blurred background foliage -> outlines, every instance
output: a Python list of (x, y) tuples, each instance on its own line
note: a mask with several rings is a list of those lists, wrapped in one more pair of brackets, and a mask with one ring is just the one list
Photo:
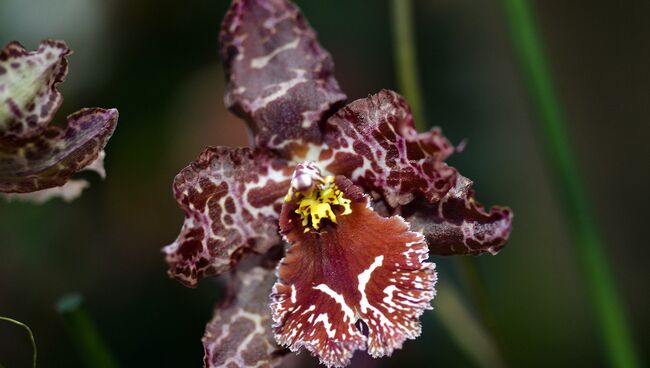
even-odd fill
[[(202, 332), (223, 292), (219, 282), (205, 281), (193, 291), (167, 278), (161, 248), (177, 236), (183, 217), (171, 194), (172, 178), (208, 145), (247, 145), (245, 124), (226, 111), (223, 105), (224, 80), (217, 54), (218, 27), (229, 2), (223, 0), (171, 1), (81, 0), (0, 0), (0, 45), (16, 39), (32, 50), (45, 38), (64, 39), (73, 50), (67, 81), (60, 87), (66, 99), (55, 120), (63, 124), (65, 115), (87, 106), (116, 107), (121, 112), (118, 127), (107, 148), (107, 180), (87, 175), (93, 185), (77, 200), (69, 205), (57, 200), (41, 205), (0, 202), (0, 313), (31, 325), (37, 339), (40, 367), (77, 367), (83, 364), (54, 305), (61, 296), (75, 290), (85, 295), (86, 307), (121, 366), (193, 367), (202, 365)], [(606, 363), (567, 228), (543, 155), (539, 130), (516, 64), (503, 11), (498, 1), (414, 1), (420, 74), (428, 125), (438, 125), (455, 144), (467, 139), (467, 149), (449, 161), (475, 182), (479, 202), (512, 206), (515, 213), (514, 229), (508, 246), (497, 257), (485, 256), (476, 259), (497, 319), (494, 332), (507, 362), (514, 367), (576, 366), (597, 367)], [(580, 165), (636, 341), (646, 361), (650, 342), (650, 326), (647, 261), (650, 255), (647, 237), (648, 171), (650, 52), (649, 1), (533, 1), (559, 93), (566, 111), (571, 139)], [(297, 1), (335, 60), (337, 78), (351, 101), (384, 88), (396, 88), (387, 1)], [(468, 366), (472, 364), (430, 313), (425, 314), (422, 338), (410, 342), (390, 360), (355, 359), (356, 366)], [(0, 362), (9, 368), (31, 365), (31, 346), (21, 327), (0, 323)], [(457, 281), (452, 259), (438, 258), (441, 284)]]

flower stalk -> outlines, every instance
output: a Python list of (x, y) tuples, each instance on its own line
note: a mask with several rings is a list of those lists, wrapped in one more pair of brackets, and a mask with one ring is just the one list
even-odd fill
[(594, 307), (600, 330), (610, 363), (614, 367), (639, 367), (640, 363), (626, 319), (622, 302), (617, 292), (611, 269), (608, 263), (601, 238), (586, 194), (584, 185), (578, 171), (578, 165), (570, 147), (565, 118), (553, 85), (551, 73), (544, 54), (543, 46), (530, 5), (526, 0), (503, 0), (503, 5), (510, 28), (510, 32), (513, 44), (531, 99), (537, 111), (537, 120), (541, 127), (548, 161), (556, 181), (556, 189), (561, 197), (569, 227), (572, 231), (573, 239), (587, 285), (591, 303)]
[(474, 317), (465, 304), (455, 287), (449, 283), (439, 285), (435, 311), (441, 323), (447, 330), (450, 336), (464, 353), (475, 362), (478, 367), (506, 367), (499, 353), (497, 346), (492, 338), (481, 325), (481, 323)]
[(79, 352), (86, 367), (101, 368), (114, 368), (118, 367), (117, 363), (98, 332), (89, 314), (83, 304), (83, 299), (81, 295), (77, 294), (71, 294), (63, 297), (59, 300), (56, 306), (57, 310), (64, 318), (68, 328), (71, 337), (76, 345)]
[(423, 109), (421, 88), (419, 82), (420, 81), (417, 65), (417, 59), (416, 46), (412, 24), (412, 5), (410, 0), (391, 0), (391, 6), (394, 59), (396, 66), (397, 77), (399, 90), (409, 102), (413, 116), (415, 126), (420, 131), (424, 131), (428, 128), (425, 122)]

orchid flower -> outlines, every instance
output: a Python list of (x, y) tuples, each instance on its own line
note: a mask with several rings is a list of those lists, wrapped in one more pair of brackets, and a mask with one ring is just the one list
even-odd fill
[(49, 124), (64, 99), (56, 87), (64, 81), (68, 67), (67, 55), (72, 52), (63, 41), (46, 40), (42, 42), (35, 52), (28, 52), (19, 42), (12, 42), (0, 51), (0, 191), (8, 198), (22, 198), (42, 202), (54, 196), (60, 196), (67, 200), (76, 198), (89, 183), (82, 180), (69, 180), (71, 176), (81, 170), (94, 170), (104, 177), (103, 159), (105, 155), (103, 150), (117, 125), (118, 113), (116, 109), (85, 108), (68, 116), (68, 126), (63, 129)]
[(228, 82), (225, 100), (229, 108), (247, 122), (254, 136), (254, 148), (210, 147), (176, 176), (173, 187), (176, 198), (186, 217), (177, 241), (164, 248), (170, 276), (192, 288), (202, 278), (225, 274), (231, 277), (227, 299), (217, 307), (203, 339), (206, 367), (255, 366), (276, 366), (287, 350), (298, 351), (304, 347), (328, 366), (347, 366), (355, 350), (365, 350), (374, 357), (388, 356), (408, 339), (415, 339), (421, 332), (419, 317), (430, 305), (435, 293), (436, 273), (428, 255), (461, 255), (496, 254), (504, 245), (510, 233), (512, 216), (509, 208), (484, 209), (474, 198), (471, 181), (443, 162), (455, 150), (437, 128), (422, 134), (415, 130), (409, 106), (402, 96), (388, 89), (344, 105), (345, 97), (333, 75), (333, 62), (296, 6), (286, 0), (234, 0), (224, 19), (220, 34), (221, 52)]

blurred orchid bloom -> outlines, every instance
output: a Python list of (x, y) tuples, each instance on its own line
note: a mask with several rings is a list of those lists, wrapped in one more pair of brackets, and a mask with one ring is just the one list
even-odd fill
[(429, 255), (462, 255), (495, 254), (506, 244), (511, 228), (512, 212), (504, 207), (486, 211), (474, 198), (471, 181), (444, 162), (455, 150), (437, 128), (425, 133), (416, 132), (408, 103), (398, 94), (388, 89), (344, 105), (346, 97), (333, 76), (333, 62), (296, 6), (286, 0), (235, 0), (225, 17), (220, 33), (221, 51), (228, 82), (225, 100), (229, 108), (247, 122), (255, 137), (255, 148), (209, 147), (174, 179), (174, 193), (186, 220), (176, 241), (164, 248), (170, 276), (193, 288), (199, 279), (228, 273), (231, 278), (227, 300), (217, 307), (203, 339), (206, 367), (277, 365), (287, 350), (296, 351), (304, 347), (328, 366), (347, 366), (355, 350), (365, 350), (374, 357), (388, 356), (406, 340), (420, 336), (419, 316), (431, 306), (436, 278), (434, 264), (426, 261)]
[(94, 170), (104, 177), (103, 159), (105, 155), (103, 150), (117, 125), (118, 114), (117, 109), (86, 108), (69, 115), (67, 128), (48, 125), (64, 99), (56, 87), (64, 81), (68, 67), (67, 56), (72, 52), (63, 41), (45, 40), (35, 52), (29, 52), (17, 42), (12, 42), (0, 51), (0, 190), (8, 199), (19, 198), (42, 202), (57, 195), (68, 201), (77, 197), (88, 184), (82, 180), (70, 180), (72, 175), (82, 170)]

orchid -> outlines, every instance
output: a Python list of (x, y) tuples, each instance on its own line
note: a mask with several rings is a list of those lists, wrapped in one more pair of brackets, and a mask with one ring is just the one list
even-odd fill
[(67, 200), (76, 198), (88, 184), (85, 180), (69, 180), (72, 175), (82, 170), (94, 170), (104, 177), (103, 161), (105, 154), (103, 149), (116, 128), (118, 114), (117, 109), (86, 108), (69, 115), (67, 128), (48, 125), (64, 99), (56, 87), (64, 81), (68, 68), (67, 56), (72, 52), (63, 41), (46, 40), (42, 42), (36, 51), (30, 52), (17, 42), (12, 42), (0, 51), (0, 190), (8, 198), (23, 198), (41, 202), (55, 196), (60, 196)]
[(234, 0), (224, 19), (220, 32), (221, 52), (228, 82), (225, 100), (229, 108), (247, 122), (254, 136), (254, 148), (209, 147), (176, 177), (173, 186), (176, 199), (186, 215), (179, 237), (164, 249), (171, 277), (192, 288), (200, 279), (227, 273), (231, 279), (226, 301), (217, 307), (203, 339), (206, 367), (278, 365), (287, 348), (293, 352), (305, 348), (328, 366), (346, 366), (356, 350), (365, 350), (374, 357), (386, 356), (420, 334), (419, 316), (431, 307), (437, 275), (434, 264), (427, 261), (430, 255), (463, 255), (496, 254), (504, 245), (511, 231), (512, 213), (508, 208), (496, 207), (487, 211), (475, 200), (471, 181), (443, 162), (456, 150), (437, 128), (418, 134), (407, 102), (396, 92), (385, 90), (344, 105), (346, 98), (333, 75), (333, 62), (296, 6), (286, 0)]

